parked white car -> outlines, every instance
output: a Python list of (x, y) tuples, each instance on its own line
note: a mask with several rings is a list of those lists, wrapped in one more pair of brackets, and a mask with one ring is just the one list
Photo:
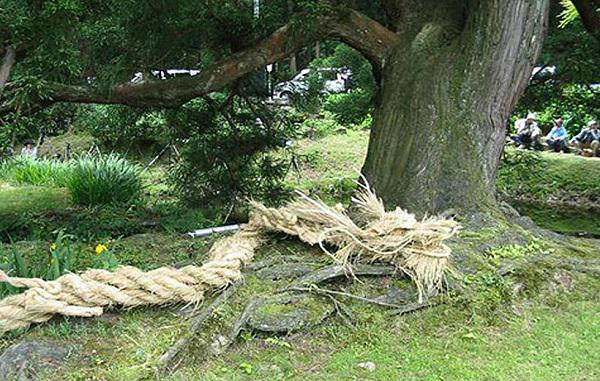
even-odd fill
[[(313, 72), (313, 69), (303, 69), (289, 81), (281, 82), (275, 85), (273, 89), (273, 99), (284, 103), (291, 103), (307, 94), (309, 87), (307, 81), (308, 76)], [(351, 70), (346, 68), (318, 68), (317, 73), (324, 81), (323, 92), (328, 93), (337, 93), (349, 91), (352, 74)]]

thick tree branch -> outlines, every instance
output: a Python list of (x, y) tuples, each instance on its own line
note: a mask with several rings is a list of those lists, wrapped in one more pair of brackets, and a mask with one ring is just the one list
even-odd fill
[(10, 74), (13, 65), (14, 65), (16, 53), (14, 47), (8, 46), (5, 50), (5, 54), (2, 67), (0, 69), (0, 96), (3, 91)]
[[(45, 99), (39, 104), (47, 105), (57, 102), (114, 104), (124, 104), (134, 106), (148, 106), (172, 108), (178, 107), (190, 100), (221, 89), (231, 82), (251, 72), (282, 59), (299, 49), (321, 38), (330, 37), (338, 39), (357, 49), (371, 61), (375, 68), (381, 66), (388, 48), (395, 43), (395, 34), (370, 18), (354, 10), (347, 10), (336, 14), (324, 16), (315, 23), (310, 23), (311, 29), (296, 34), (289, 25), (281, 27), (268, 37), (249, 48), (234, 54), (219, 62), (202, 70), (198, 75), (164, 80), (147, 81), (139, 83), (127, 82), (113, 87), (107, 92), (87, 86), (66, 85), (58, 83), (48, 83)], [(11, 111), (11, 106), (0, 107), (0, 116)]]
[(376, 70), (380, 68), (385, 58), (386, 52), (389, 48), (397, 42), (398, 38), (396, 34), (376, 21), (355, 10), (350, 10), (340, 19), (329, 23), (325, 23), (321, 28), (320, 33), (324, 36), (335, 37), (351, 46), (362, 53), (372, 64)]
[(572, 2), (575, 6), (581, 18), (583, 25), (587, 31), (595, 35), (600, 38), (600, 15), (597, 11), (597, 8), (600, 6), (597, 1), (591, 0), (572, 0)]

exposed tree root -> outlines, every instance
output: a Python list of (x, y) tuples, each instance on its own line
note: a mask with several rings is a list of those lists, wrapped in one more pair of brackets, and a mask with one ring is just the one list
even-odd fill
[(158, 380), (168, 369), (173, 360), (185, 349), (187, 348), (194, 337), (200, 330), (206, 320), (211, 317), (215, 310), (229, 299), (237, 290), (242, 282), (235, 282), (221, 293), (211, 304), (204, 308), (197, 314), (190, 319), (188, 329), (185, 335), (179, 339), (165, 352), (161, 356), (158, 361), (156, 368), (156, 376)]
[[(340, 265), (330, 265), (332, 266), (327, 266), (306, 275), (299, 279), (290, 286), (289, 288), (305, 286), (311, 284), (317, 284), (342, 276), (347, 276), (349, 272), (347, 267)], [(354, 276), (367, 275), (377, 276), (388, 275), (393, 275), (398, 272), (396, 266), (384, 265), (353, 264), (351, 268), (351, 272)]]
[(243, 311), (234, 322), (232, 328), (226, 336), (221, 335), (211, 344), (213, 355), (219, 355), (226, 351), (235, 341), (240, 333), (246, 326), (252, 314), (256, 308), (260, 306), (262, 299), (258, 297), (253, 297), (246, 305)]
[[(391, 303), (365, 297), (347, 292), (318, 287), (317, 285), (345, 276), (389, 276), (398, 274), (397, 268), (389, 265), (374, 265), (355, 263), (351, 267), (340, 265), (329, 265), (310, 272), (290, 282), (289, 286), (279, 289), (276, 293), (292, 292), (313, 293), (323, 297), (333, 305), (335, 313), (345, 325), (351, 329), (355, 327), (355, 315), (342, 300), (349, 299), (389, 308), (388, 312), (390, 316), (404, 315), (446, 303), (447, 299), (403, 304)], [(503, 225), (488, 225), (484, 218), (479, 219), (485, 223), (472, 229), (473, 234), (464, 238), (464, 252), (457, 251), (457, 263), (461, 260), (458, 273), (475, 273), (492, 269), (486, 259), (486, 253), (496, 248), (513, 245), (525, 247), (530, 242), (537, 239), (545, 241), (549, 247), (553, 246), (579, 254), (586, 254), (588, 249), (578, 246), (575, 240), (530, 225), (527, 219), (516, 216), (517, 221), (508, 221)], [(547, 254), (543, 252), (494, 264), (494, 268), (498, 275), (505, 277), (519, 276), (532, 266), (586, 273), (596, 277), (600, 275), (599, 260), (593, 259), (570, 258), (554, 254)], [(252, 327), (253, 314), (269, 300), (265, 298), (255, 297), (248, 301), (243, 310), (233, 322), (229, 331), (216, 337), (210, 346), (213, 355), (221, 355), (233, 345), (242, 330)], [(207, 317), (203, 317), (211, 314), (215, 307), (211, 304), (190, 323), (190, 332), (161, 357), (161, 361), (171, 362), (187, 345)], [(464, 289), (460, 274), (458, 277), (449, 277), (445, 288), (465, 299), (471, 299), (476, 291), (471, 287)], [(246, 269), (255, 273), (256, 277), (263, 278), (256, 273), (279, 264), (283, 261), (278, 257), (255, 263)], [(221, 304), (228, 298), (221, 295), (213, 303)], [(298, 262), (299, 265), (317, 265)], [(287, 279), (283, 276), (276, 279)], [(519, 224), (521, 229), (515, 228)], [(224, 292), (231, 292), (230, 288)]]
[(331, 295), (340, 296), (357, 300), (364, 302), (381, 306), (386, 307), (398, 308), (399, 309), (403, 307), (401, 305), (383, 302), (373, 299), (371, 299), (352, 294), (345, 292), (337, 291), (326, 289), (319, 288), (315, 286), (311, 287), (291, 287), (286, 290), (292, 291), (309, 292), (313, 292), (317, 294), (326, 295)]

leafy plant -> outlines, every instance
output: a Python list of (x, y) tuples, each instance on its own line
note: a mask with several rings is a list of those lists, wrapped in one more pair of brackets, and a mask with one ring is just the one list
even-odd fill
[(67, 183), (67, 187), (75, 203), (85, 205), (120, 204), (129, 202), (139, 197), (142, 191), (141, 170), (138, 166), (115, 154), (99, 156), (88, 156), (77, 160), (73, 165), (72, 172)]
[(58, 233), (56, 240), (50, 247), (50, 253), (48, 267), (46, 272), (45, 279), (50, 280), (54, 280), (66, 273), (71, 269), (72, 263), (72, 250), (69, 241), (75, 237), (64, 233), (61, 229)]
[(372, 94), (362, 89), (357, 89), (357, 90), (347, 93), (332, 94), (328, 96), (324, 105), (324, 109), (333, 113), (338, 121), (339, 122), (345, 125), (350, 124), (360, 124), (372, 111)]
[[(46, 261), (27, 261), (14, 243), (11, 247), (10, 253), (4, 263), (0, 263), (0, 268), (10, 276), (27, 278), (31, 277), (36, 278), (41, 278), (47, 280), (54, 280), (68, 272), (72, 269), (72, 260), (73, 254), (71, 246), (71, 241), (75, 236), (65, 234), (63, 230), (59, 231), (55, 240), (50, 246), (48, 250), (48, 256)], [(4, 283), (0, 283), (0, 296), (18, 293), (23, 290)]]
[(120, 265), (120, 261), (118, 259), (115, 255), (111, 246), (111, 241), (104, 243), (98, 243), (95, 248), (96, 256), (94, 262), (94, 268), (109, 270), (114, 270)]
[(44, 185), (63, 187), (67, 184), (71, 168), (69, 164), (53, 160), (43, 159), (35, 159), (28, 157), (17, 156), (0, 164), (0, 178), (12, 182), (19, 184)]
[(251, 364), (244, 362), (242, 362), (239, 366), (240, 370), (244, 373), (248, 375), (252, 374), (253, 370), (253, 368)]
[[(14, 245), (11, 248), (11, 252), (9, 258), (6, 262), (0, 264), (0, 269), (10, 276), (17, 277), (29, 277), (30, 272), (21, 253), (17, 249)], [(6, 283), (0, 283), (0, 296), (4, 297), (3, 296), (20, 292), (20, 289)]]

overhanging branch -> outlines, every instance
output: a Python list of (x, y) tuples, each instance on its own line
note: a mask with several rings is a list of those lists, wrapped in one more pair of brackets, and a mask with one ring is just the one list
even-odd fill
[[(134, 106), (176, 108), (192, 99), (220, 90), (233, 81), (266, 65), (281, 60), (302, 47), (309, 45), (317, 39), (328, 37), (336, 38), (355, 48), (368, 58), (376, 70), (381, 66), (387, 50), (396, 40), (395, 34), (377, 22), (354, 10), (348, 10), (334, 15), (325, 15), (315, 23), (311, 23), (312, 30), (301, 33), (291, 33), (291, 28), (288, 24), (277, 30), (267, 38), (250, 47), (204, 69), (198, 74), (194, 76), (137, 83), (130, 82), (122, 83), (104, 91), (88, 86), (65, 85), (58, 83), (49, 83), (43, 104), (47, 105), (58, 102), (113, 104), (122, 104)], [(0, 107), (0, 116), (13, 111), (11, 106)]]

